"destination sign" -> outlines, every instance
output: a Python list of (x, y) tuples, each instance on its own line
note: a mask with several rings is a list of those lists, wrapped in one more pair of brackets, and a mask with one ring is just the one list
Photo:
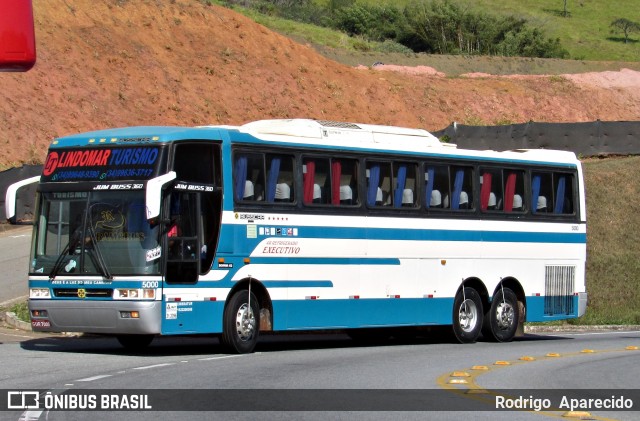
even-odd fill
[(121, 180), (146, 180), (156, 176), (162, 160), (162, 149), (157, 146), (138, 146), (132, 147), (115, 147), (81, 148), (49, 151), (43, 170), (42, 178), (44, 182), (87, 181), (105, 182)]

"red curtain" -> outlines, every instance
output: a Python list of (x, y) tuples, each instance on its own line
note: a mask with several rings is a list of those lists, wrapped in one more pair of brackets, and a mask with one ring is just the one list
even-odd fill
[(333, 161), (331, 165), (331, 183), (332, 193), (331, 200), (333, 205), (340, 205), (340, 196), (341, 174), (341, 163), (338, 161)]
[(505, 212), (511, 212), (513, 209), (513, 203), (515, 191), (516, 177), (516, 173), (509, 173), (507, 177), (505, 189), (505, 204), (504, 208)]
[(314, 185), (315, 177), (315, 161), (308, 161), (305, 163), (306, 167), (306, 171), (303, 175), (303, 198), (305, 205), (313, 202)]
[(492, 174), (487, 172), (483, 174), (482, 178), (483, 182), (480, 195), (481, 203), (481, 210), (483, 211), (487, 210), (491, 189)]

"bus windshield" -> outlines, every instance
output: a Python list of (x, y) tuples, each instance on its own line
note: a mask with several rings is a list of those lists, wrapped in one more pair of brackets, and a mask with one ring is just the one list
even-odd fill
[(160, 274), (160, 259), (159, 226), (151, 224), (145, 217), (144, 189), (133, 191), (106, 191), (46, 192), (41, 195), (37, 220), (34, 235), (30, 268), (30, 273), (36, 275), (48, 275), (51, 279), (57, 276), (94, 275), (110, 278), (115, 275)]

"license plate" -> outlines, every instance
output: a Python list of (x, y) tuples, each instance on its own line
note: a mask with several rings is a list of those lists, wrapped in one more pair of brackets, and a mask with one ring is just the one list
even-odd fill
[(31, 323), (32, 327), (35, 328), (47, 328), (51, 327), (50, 321), (48, 320), (32, 320)]

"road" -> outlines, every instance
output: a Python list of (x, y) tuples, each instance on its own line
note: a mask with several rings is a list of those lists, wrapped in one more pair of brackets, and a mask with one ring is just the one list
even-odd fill
[[(145, 353), (134, 354), (124, 351), (115, 339), (92, 336), (83, 337), (40, 334), (3, 328), (0, 332), (0, 389), (27, 391), (31, 390), (50, 391), (55, 395), (85, 392), (90, 396), (114, 393), (149, 394), (150, 404), (156, 410), (129, 412), (108, 411), (92, 412), (71, 412), (39, 410), (0, 412), (0, 420), (83, 420), (88, 418), (111, 420), (237, 419), (244, 420), (261, 419), (452, 419), (468, 418), (492, 420), (537, 420), (583, 414), (554, 407), (544, 411), (534, 411), (534, 399), (542, 402), (547, 393), (558, 400), (563, 395), (572, 396), (576, 388), (580, 397), (592, 397), (594, 389), (616, 389), (609, 394), (632, 396), (635, 410), (640, 408), (638, 384), (640, 356), (640, 331), (626, 331), (529, 334), (509, 344), (482, 342), (470, 345), (454, 344), (446, 337), (438, 336), (368, 345), (355, 342), (343, 334), (271, 335), (263, 337), (254, 354), (238, 356), (224, 354), (217, 338), (211, 337), (157, 338)], [(27, 227), (0, 233), (1, 301), (26, 294), (25, 276), (30, 232)], [(513, 406), (517, 398), (531, 399), (528, 411), (495, 412), (497, 397), (484, 389), (508, 391)], [(590, 410), (591, 419), (638, 420), (640, 412)], [(156, 411), (167, 407), (183, 411)], [(230, 412), (213, 411), (222, 407)], [(168, 395), (158, 395), (157, 389)]]
[[(238, 356), (223, 354), (217, 339), (208, 337), (158, 338), (144, 354), (131, 354), (124, 351), (114, 339), (98, 337), (51, 337), (6, 331), (0, 348), (3, 364), (0, 389), (67, 391), (94, 393), (114, 389), (119, 393), (147, 393), (149, 389), (171, 389), (168, 401), (185, 409), (195, 408), (214, 409), (222, 406), (234, 412), (147, 412), (135, 412), (135, 419), (161, 420), (202, 418), (213, 419), (390, 419), (458, 418), (469, 414), (454, 409), (473, 409), (474, 419), (521, 419), (566, 418), (567, 409), (551, 411), (495, 412), (495, 396), (469, 391), (487, 389), (505, 389), (514, 396), (529, 398), (534, 389), (543, 389), (557, 398), (573, 389), (618, 389), (620, 394), (632, 397), (636, 409), (640, 406), (640, 395), (637, 389), (640, 357), (640, 331), (622, 331), (528, 335), (510, 344), (480, 342), (472, 345), (455, 344), (441, 338), (388, 342), (372, 346), (360, 345), (342, 334), (266, 336), (253, 354)], [(45, 411), (30, 412), (32, 419), (43, 420), (86, 419), (88, 412)], [(411, 401), (416, 389), (426, 389), (426, 399), (434, 399), (435, 412), (398, 411), (404, 403), (410, 408), (425, 409), (424, 404)], [(638, 412), (588, 410), (595, 419), (638, 420)], [(91, 418), (115, 420), (132, 418), (128, 412), (94, 412)], [(331, 412), (264, 412), (257, 409), (291, 409), (341, 409)], [(2, 419), (18, 421), (24, 412), (0, 412)], [(367, 408), (391, 409), (395, 412), (356, 412)], [(149, 403), (158, 410), (166, 403), (154, 397)], [(280, 401), (266, 391), (285, 389)], [(322, 401), (317, 394), (328, 391), (330, 400)], [(232, 402), (214, 399), (219, 394), (236, 400)], [(392, 394), (394, 401), (385, 401), (380, 394)], [(211, 401), (197, 401), (203, 392)], [(585, 390), (583, 398), (591, 396), (593, 390)], [(310, 389), (308, 396), (295, 394)], [(308, 400), (293, 403), (288, 398)]]

